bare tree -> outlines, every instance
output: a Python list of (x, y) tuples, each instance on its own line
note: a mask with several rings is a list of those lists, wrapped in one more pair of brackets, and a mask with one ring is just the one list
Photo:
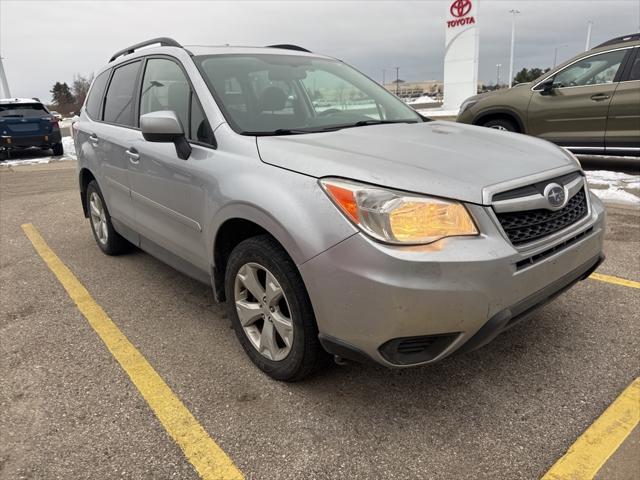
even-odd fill
[(75, 112), (79, 111), (82, 106), (83, 105), (93, 78), (93, 74), (87, 77), (79, 74), (75, 74), (72, 86), (72, 91), (75, 98)]

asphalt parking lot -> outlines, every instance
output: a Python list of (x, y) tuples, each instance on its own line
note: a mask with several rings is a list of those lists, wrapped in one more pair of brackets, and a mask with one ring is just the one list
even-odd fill
[[(82, 216), (73, 162), (5, 168), (0, 171), (0, 359), (0, 478), (92, 478), (199, 478), (195, 470), (154, 415), (148, 405), (26, 237), (21, 225), (31, 222), (51, 248), (244, 475), (251, 479), (416, 478), (540, 478), (640, 373), (638, 353), (640, 294), (638, 289), (591, 279), (585, 280), (523, 324), (503, 334), (483, 349), (425, 368), (395, 370), (359, 365), (335, 366), (300, 384), (273, 382), (251, 365), (234, 336), (222, 306), (215, 304), (210, 289), (137, 250), (121, 257), (105, 257), (95, 244), (87, 221)], [(607, 260), (597, 272), (625, 279), (640, 281), (640, 214), (637, 210), (610, 208), (605, 249)], [(640, 472), (640, 464), (631, 460), (620, 478)], [(637, 438), (630, 448), (631, 458), (638, 449)]]

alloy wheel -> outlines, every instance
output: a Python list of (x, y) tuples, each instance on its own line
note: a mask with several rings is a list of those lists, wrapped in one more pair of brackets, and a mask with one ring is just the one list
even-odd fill
[(95, 191), (91, 193), (89, 202), (91, 222), (94, 231), (98, 240), (101, 244), (106, 245), (108, 240), (108, 232), (106, 214), (103, 204), (99, 195)]
[(247, 263), (241, 267), (235, 277), (234, 294), (235, 305), (240, 323), (247, 337), (254, 348), (263, 356), (273, 361), (280, 361), (287, 357), (293, 344), (294, 329), (290, 308), (283, 290), (280, 284), (272, 273), (264, 267), (256, 263)]

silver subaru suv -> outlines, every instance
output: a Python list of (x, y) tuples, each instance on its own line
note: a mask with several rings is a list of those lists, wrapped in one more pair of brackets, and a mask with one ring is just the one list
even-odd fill
[(225, 301), (240, 343), (255, 365), (275, 379), (293, 381), (310, 374), (329, 358), (376, 362), (393, 368), (422, 365), (480, 347), (595, 270), (601, 262), (605, 215), (602, 203), (590, 193), (579, 163), (570, 153), (550, 143), (522, 135), (424, 118), (369, 78), (340, 61), (288, 44), (263, 48), (184, 46), (167, 37), (137, 44), (116, 53), (96, 77), (74, 130), (82, 205), (101, 251), (114, 256), (134, 245), (188, 275), (212, 286), (217, 301)]

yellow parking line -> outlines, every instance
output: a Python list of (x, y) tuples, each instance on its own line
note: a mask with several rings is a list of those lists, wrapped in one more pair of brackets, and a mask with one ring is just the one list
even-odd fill
[(638, 282), (621, 278), (597, 273), (590, 274), (590, 278), (600, 281), (614, 284), (628, 287), (633, 288), (640, 289), (640, 282)]
[(640, 421), (640, 378), (636, 378), (607, 409), (576, 441), (569, 449), (565, 455), (558, 460), (542, 478), (542, 480), (580, 480), (593, 478), (604, 464), (623, 442)]
[(36, 250), (65, 289), (78, 308), (138, 389), (165, 429), (179, 446), (202, 479), (208, 480), (233, 479), (242, 479), (243, 475), (236, 467), (232, 461), (207, 433), (190, 412), (143, 356), (118, 328), (69, 269), (50, 248), (34, 226), (26, 223), (22, 228)]

